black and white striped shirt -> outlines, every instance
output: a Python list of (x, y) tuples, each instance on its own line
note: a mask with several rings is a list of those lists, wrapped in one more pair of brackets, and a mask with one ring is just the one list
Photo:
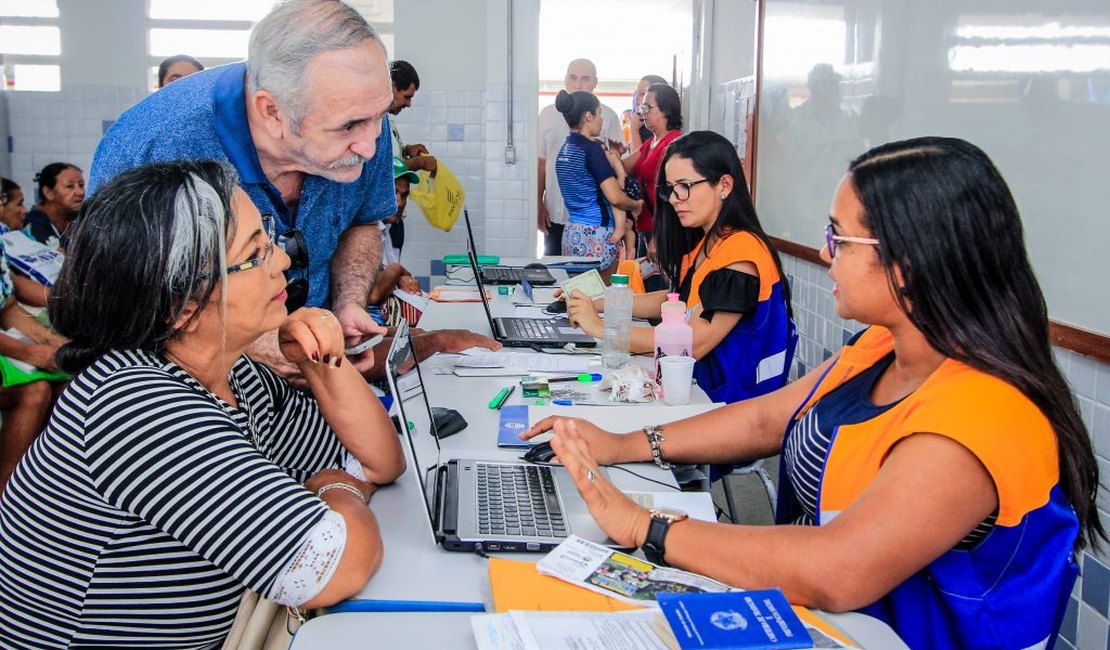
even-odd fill
[(342, 467), (344, 449), (325, 422), (314, 400), (297, 392), (271, 370), (243, 357), (231, 371), (240, 409), (224, 404), (176, 365), (143, 352), (110, 352), (79, 375), (60, 398), (48, 425), (18, 466), (0, 503), (0, 648), (124, 647), (218, 648), (229, 629), (245, 585), (268, 597), (275, 580), (328, 509), (300, 483), (324, 467)]

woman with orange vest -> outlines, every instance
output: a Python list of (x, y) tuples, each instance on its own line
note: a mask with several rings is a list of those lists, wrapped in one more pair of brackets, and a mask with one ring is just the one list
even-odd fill
[[(713, 401), (730, 403), (771, 392), (785, 386), (797, 338), (790, 310), (789, 293), (777, 255), (755, 214), (735, 149), (721, 134), (700, 130), (675, 139), (662, 159), (656, 208), (658, 263), (687, 307), (693, 334), (695, 364), (694, 377)], [(601, 339), (603, 329), (598, 310), (605, 308), (602, 299), (596, 304), (581, 294), (568, 298), (568, 318), (586, 333)], [(634, 296), (633, 315), (642, 318), (659, 318), (668, 292), (663, 290)], [(654, 330), (649, 327), (633, 327), (630, 339), (632, 354), (654, 351)]]
[[(621, 546), (642, 547), (648, 557), (748, 589), (780, 587), (793, 603), (835, 611), (858, 610), (885, 621), (912, 648), (1018, 648), (1051, 646), (1078, 573), (1075, 551), (1106, 538), (1094, 504), (1100, 476), (1088, 434), (1051, 352), (1046, 305), (1026, 254), (1017, 205), (995, 166), (981, 150), (960, 139), (922, 138), (878, 146), (852, 162), (833, 199), (822, 257), (829, 263), (838, 316), (870, 325), (838, 353), (794, 383), (774, 393), (684, 420), (618, 436), (581, 420), (547, 418), (523, 436), (554, 428), (557, 457), (570, 471), (599, 525)], [(777, 526), (755, 527), (694, 521), (677, 512), (648, 511), (629, 500), (601, 476), (597, 464), (652, 460), (658, 462), (727, 462), (778, 455), (782, 457)]]

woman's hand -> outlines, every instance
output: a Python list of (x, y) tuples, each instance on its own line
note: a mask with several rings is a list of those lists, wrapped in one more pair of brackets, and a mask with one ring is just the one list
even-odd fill
[(53, 345), (33, 343), (35, 344), (27, 344), (21, 360), (43, 370), (53, 371), (57, 369), (55, 357), (58, 347)]
[(404, 291), (415, 294), (422, 294), (422, 289), (418, 281), (412, 275), (404, 275), (398, 279), (398, 287)]
[[(337, 318), (327, 310), (315, 308), (301, 308), (290, 314), (279, 329), (278, 338), (281, 352), (288, 361), (300, 367), (308, 363), (323, 363), (339, 367), (344, 357), (344, 332)], [(372, 352), (366, 352), (372, 356)]]
[(603, 333), (603, 324), (593, 301), (581, 291), (575, 290), (571, 296), (567, 298), (567, 315), (572, 325), (579, 328), (585, 333), (596, 338), (601, 338)]
[(624, 232), (621, 230), (614, 229), (613, 233), (609, 236), (608, 241), (613, 244), (618, 244), (622, 242), (624, 237)]
[(620, 453), (622, 435), (616, 434), (606, 431), (587, 421), (579, 418), (568, 418), (560, 416), (550, 416), (538, 422), (519, 436), (523, 440), (528, 440), (554, 429), (558, 438), (559, 430), (557, 423), (570, 423), (574, 425), (579, 438), (588, 442), (593, 456), (597, 463), (609, 465), (624, 460)]
[(349, 485), (357, 489), (362, 493), (364, 502), (368, 502), (378, 487), (372, 482), (363, 481), (340, 469), (327, 468), (319, 471), (305, 482), (305, 487), (314, 494), (321, 488), (327, 485), (338, 483)]
[(563, 465), (567, 468), (591, 514), (602, 530), (622, 547), (640, 547), (645, 540), (650, 522), (650, 516), (647, 510), (637, 505), (602, 476), (599, 466), (591, 453), (591, 446), (577, 428), (584, 423), (580, 420), (558, 419), (554, 424), (555, 435), (552, 441), (552, 446)]

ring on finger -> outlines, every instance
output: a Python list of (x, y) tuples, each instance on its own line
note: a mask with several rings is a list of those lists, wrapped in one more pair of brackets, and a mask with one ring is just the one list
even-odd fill
[(587, 480), (591, 482), (595, 480), (596, 476), (594, 472), (590, 469), (587, 469), (586, 476)]

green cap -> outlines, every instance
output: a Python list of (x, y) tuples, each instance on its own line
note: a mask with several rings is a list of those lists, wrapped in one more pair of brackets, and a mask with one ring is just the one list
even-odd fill
[(419, 175), (414, 171), (408, 169), (407, 165), (399, 158), (393, 156), (393, 176), (395, 180), (399, 178), (404, 177), (408, 179), (410, 183), (415, 184), (419, 183), (420, 181)]
[(618, 284), (627, 286), (629, 283), (629, 279), (627, 275), (615, 274), (611, 276), (611, 284), (616, 285)]

